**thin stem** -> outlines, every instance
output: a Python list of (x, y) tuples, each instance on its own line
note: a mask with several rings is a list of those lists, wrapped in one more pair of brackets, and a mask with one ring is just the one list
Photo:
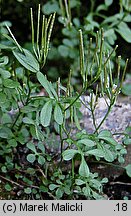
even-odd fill
[(120, 90), (122, 87), (122, 83), (123, 83), (126, 71), (128, 62), (129, 60), (127, 58), (123, 72), (121, 81), (120, 86)]
[(98, 71), (96, 75), (93, 79), (91, 79), (90, 83), (88, 85), (90, 86), (97, 81), (101, 73), (102, 63), (102, 54), (103, 46), (104, 38), (103, 33), (103, 29), (101, 29), (101, 38), (100, 51), (99, 64)]
[(70, 105), (64, 109), (64, 112), (70, 108), (72, 106), (73, 106), (74, 103), (79, 99), (82, 94), (85, 94), (83, 93), (87, 90), (84, 88), (82, 90), (78, 95), (72, 102), (71, 104), (70, 102)]
[[(109, 72), (109, 76), (111, 88), (113, 87), (113, 83), (112, 74), (111, 64), (110, 59), (108, 60)], [(109, 54), (108, 53), (108, 58), (109, 58)]]
[(91, 108), (91, 112), (93, 120), (93, 124), (96, 132), (98, 131), (95, 119), (94, 109)]
[(118, 45), (115, 46), (115, 47), (109, 55), (106, 60), (104, 64), (105, 66), (107, 63), (110, 59), (112, 55), (116, 50), (118, 47)]
[[(50, 20), (52, 21), (51, 22), (48, 35), (47, 41), (47, 45), (46, 50), (47, 48), (47, 54), (49, 50), (49, 46), (51, 35), (52, 32), (55, 19), (55, 12), (52, 17), (52, 14), (49, 19), (50, 19), (49, 22), (50, 22)], [(48, 27), (48, 24), (47, 25)]]
[(0, 178), (11, 183), (12, 184), (17, 186), (22, 189), (24, 188), (24, 186), (20, 184), (19, 184), (16, 182), (5, 177), (1, 175), (0, 174)]
[(75, 164), (74, 159), (72, 159), (72, 177), (74, 180), (74, 170)]
[(32, 44), (34, 48), (34, 27), (33, 16), (33, 12), (32, 8), (30, 8), (31, 12), (31, 23), (32, 37)]
[[(38, 13), (37, 26), (37, 39), (36, 44), (37, 42), (37, 49), (39, 55), (39, 37), (40, 28), (39, 30), (40, 26), (40, 5), (39, 3), (38, 9)], [(39, 56), (39, 57), (40, 57), (41, 56)]]
[(91, 48), (92, 42), (92, 38), (90, 38), (89, 45), (87, 49), (88, 50), (86, 58), (86, 73), (85, 71), (86, 75), (86, 83), (87, 81), (88, 74), (89, 72), (88, 73), (90, 59), (91, 55), (90, 57), (91, 53)]
[(59, 3), (61, 11), (62, 17), (65, 18), (65, 11), (64, 6), (62, 1), (64, 0), (59, 0)]
[(79, 99), (81, 102), (85, 107), (86, 108), (90, 111), (91, 111), (91, 110), (80, 97)]
[(38, 56), (35, 48), (34, 35), (34, 24), (33, 15), (33, 11), (31, 7), (30, 11), (31, 9), (31, 23), (32, 37), (32, 45), (34, 53), (37, 59), (38, 59)]
[(28, 89), (28, 93), (25, 105), (27, 105), (30, 99), (31, 91), (30, 85), (29, 81), (30, 83), (29, 76), (29, 71), (27, 71), (27, 83)]
[(17, 41), (10, 29), (8, 25), (6, 25), (7, 28), (15, 43), (21, 52), (23, 53), (23, 49), (22, 48)]
[(131, 183), (123, 182), (117, 181), (119, 182), (111, 182), (108, 184), (112, 185), (119, 184), (120, 185), (124, 185), (131, 186)]
[(111, 110), (112, 106), (112, 104), (110, 104), (110, 106), (108, 108), (107, 112), (99, 125), (96, 129), (94, 133), (97, 133), (99, 129), (109, 114)]
[(80, 28), (79, 33), (80, 47), (80, 71), (83, 81), (83, 88), (85, 84), (85, 76), (84, 71), (85, 73), (84, 66), (84, 52), (83, 39), (82, 32)]
[(120, 71), (120, 66), (121, 56), (118, 56), (118, 62), (117, 75), (117, 87), (119, 83)]
[(20, 110), (19, 111), (19, 112), (13, 124), (12, 125), (12, 129), (13, 129), (21, 114), (22, 114)]
[(94, 100), (93, 95), (93, 91), (91, 94), (91, 100), (90, 104), (91, 112), (93, 120), (93, 124), (95, 128), (96, 131), (97, 129), (97, 128), (96, 124), (94, 110), (95, 112), (95, 105), (96, 101), (92, 101)]
[(61, 149), (61, 163), (62, 161), (62, 156), (63, 148), (63, 144), (64, 140), (63, 142), (62, 130), (62, 126), (60, 124), (59, 128), (60, 132), (60, 137)]

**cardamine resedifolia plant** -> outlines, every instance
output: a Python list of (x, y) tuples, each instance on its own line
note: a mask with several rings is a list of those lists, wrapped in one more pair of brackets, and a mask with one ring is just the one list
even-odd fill
[[(80, 92), (75, 92), (71, 83), (72, 69), (69, 73), (67, 84), (63, 85), (60, 78), (54, 83), (50, 82), (44, 72), (44, 67), (46, 63), (48, 52), (51, 51), (49, 46), (55, 18), (55, 13), (48, 18), (40, 14), (40, 4), (38, 10), (37, 26), (35, 30), (34, 23), (33, 12), (31, 8), (32, 49), (32, 52), (24, 48), (18, 43), (10, 28), (7, 26), (9, 34), (2, 35), (10, 42), (9, 45), (4, 44), (0, 44), (1, 53), (0, 68), (0, 155), (1, 159), (0, 164), (0, 178), (6, 181), (5, 188), (8, 192), (17, 187), (17, 195), (25, 198), (42, 199), (50, 198), (55, 199), (80, 199), (84, 196), (87, 199), (103, 199), (103, 186), (108, 180), (106, 176), (101, 180), (98, 173), (93, 173), (90, 168), (89, 162), (93, 160), (97, 163), (102, 162), (113, 166), (115, 161), (119, 161), (120, 163), (124, 163), (124, 155), (127, 154), (125, 144), (117, 142), (109, 130), (101, 130), (101, 126), (110, 112), (121, 89), (125, 74), (128, 60), (127, 60), (123, 71), (120, 70), (120, 55), (118, 59), (117, 78), (114, 82), (112, 75), (112, 67), (110, 62), (117, 46), (109, 53), (104, 46), (104, 34), (103, 29), (96, 33), (96, 43), (93, 55), (91, 51), (92, 39), (90, 39), (88, 50), (86, 50), (84, 45), (82, 31), (79, 29), (80, 56), (79, 60), (80, 66), (80, 72), (82, 80), (82, 84)], [(94, 128), (94, 132), (90, 133), (84, 129), (80, 123), (80, 109), (82, 102), (91, 111)], [(108, 107), (107, 113), (99, 124), (96, 123), (95, 112), (97, 102), (99, 97), (103, 97)], [(90, 92), (90, 99), (87, 106), (82, 100), (82, 96)], [(124, 167), (121, 164), (121, 169), (126, 170), (127, 174), (131, 177), (131, 165)], [(128, 133), (125, 133), (126, 139), (130, 139)], [(93, 87), (96, 82), (96, 88), (94, 92)], [(76, 170), (76, 161), (78, 165)], [(35, 79), (35, 82), (31, 81)]]

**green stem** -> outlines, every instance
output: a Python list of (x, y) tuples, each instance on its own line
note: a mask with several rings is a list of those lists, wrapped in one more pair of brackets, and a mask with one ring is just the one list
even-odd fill
[(62, 161), (62, 157), (63, 147), (63, 143), (64, 141), (62, 135), (62, 126), (60, 125), (59, 127), (60, 131), (60, 137), (61, 149), (61, 163)]
[(72, 159), (72, 177), (74, 180), (74, 168), (75, 166), (74, 159)]
[(110, 106), (108, 108), (107, 112), (102, 120), (96, 129), (94, 133), (97, 133), (99, 129), (109, 114), (111, 110), (112, 106), (112, 104), (110, 104)]
[(96, 133), (98, 129), (97, 128), (96, 121), (95, 121), (94, 108), (93, 110), (91, 106), (91, 112), (93, 120), (93, 124), (95, 128)]
[(64, 109), (64, 112), (70, 108), (72, 105), (73, 107), (73, 105), (80, 97), (86, 90), (84, 87), (82, 90), (78, 95), (72, 102), (69, 106)]
[(21, 113), (20, 109), (19, 112), (12, 126), (12, 130), (13, 129), (21, 114)]

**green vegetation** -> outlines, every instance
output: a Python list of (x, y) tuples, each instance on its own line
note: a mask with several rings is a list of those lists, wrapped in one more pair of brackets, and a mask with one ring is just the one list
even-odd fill
[[(0, 177), (6, 180), (5, 190), (11, 191), (14, 186), (18, 187), (23, 198), (44, 199), (104, 199), (103, 192), (103, 185), (109, 181), (106, 177), (101, 179), (97, 173), (92, 173), (90, 167), (90, 163), (103, 163), (118, 167), (126, 171), (127, 175), (131, 177), (131, 165), (123, 166), (124, 160), (124, 156), (127, 152), (125, 147), (130, 144), (130, 126), (126, 131), (122, 132), (124, 136), (123, 143), (117, 143), (110, 131), (106, 130), (101, 131), (101, 126), (107, 117), (115, 103), (118, 95), (121, 91), (127, 67), (128, 59), (121, 65), (121, 56), (117, 57), (116, 79), (113, 75), (116, 50), (118, 46), (112, 47), (115, 43), (117, 31), (126, 40), (129, 42), (130, 38), (125, 36), (129, 34), (129, 29), (126, 23), (130, 20), (130, 15), (122, 11), (127, 9), (121, 2), (121, 13), (109, 18), (103, 16), (101, 24), (94, 21), (94, 17), (99, 15), (100, 10), (107, 10), (113, 1), (108, 1), (96, 8), (95, 12), (89, 13), (81, 30), (78, 18), (73, 18), (74, 27), (72, 24), (70, 9), (78, 5), (81, 1), (73, 1), (75, 6), (69, 5), (69, 1), (64, 5), (59, 1), (61, 8), (59, 8), (58, 1), (50, 1), (41, 9), (48, 14), (55, 11), (63, 14), (58, 18), (65, 26), (62, 31), (65, 36), (63, 43), (59, 45), (54, 54), (54, 47), (50, 45), (50, 41), (53, 30), (55, 17), (55, 13), (48, 16), (41, 15), (40, 4), (38, 9), (37, 24), (36, 26), (33, 11), (31, 8), (31, 45), (29, 49), (21, 46), (12, 32), (8, 22), (1, 24), (3, 30), (2, 39), (0, 46), (1, 51), (0, 68), (0, 155), (1, 159), (0, 164)], [(72, 63), (67, 77), (67, 81), (62, 82), (60, 77), (54, 82), (50, 81), (49, 76), (44, 71), (46, 64), (48, 54), (49, 52), (49, 58), (57, 61), (58, 57), (55, 53), (58, 53), (59, 57), (67, 57)], [(91, 111), (94, 128), (94, 133), (90, 134), (80, 124), (80, 120), (81, 114), (80, 109), (82, 101), (82, 96), (88, 92), (90, 97), (87, 108)], [(99, 97), (103, 97), (108, 107), (107, 112), (98, 126), (96, 122), (95, 113), (97, 102)], [(77, 92), (72, 82), (75, 71), (81, 80)], [(93, 40), (90, 38), (87, 44), (85, 36), (88, 33), (93, 36)], [(75, 66), (78, 61), (80, 64), (77, 70)], [(95, 5), (91, 2), (91, 11)], [(125, 28), (124, 36), (121, 29)], [(76, 60), (79, 54), (79, 61)], [(114, 164), (118, 161), (119, 165)], [(96, 27), (98, 31), (95, 34)], [(96, 85), (95, 91), (93, 85)]]

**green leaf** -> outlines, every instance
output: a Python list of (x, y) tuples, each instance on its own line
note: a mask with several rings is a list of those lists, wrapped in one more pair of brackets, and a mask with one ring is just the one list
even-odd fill
[(7, 173), (7, 167), (6, 166), (2, 166), (1, 169), (1, 170), (3, 173)]
[(69, 47), (73, 47), (73, 42), (71, 40), (67, 39), (63, 39), (63, 44)]
[(38, 148), (42, 151), (43, 155), (45, 152), (45, 148), (43, 143), (41, 142), (38, 143)]
[(86, 154), (93, 155), (97, 157), (104, 157), (104, 152), (100, 149), (92, 149), (94, 150), (90, 150), (86, 152)]
[(52, 83), (50, 81), (49, 83), (49, 87), (52, 93), (57, 100), (58, 100), (58, 96), (56, 92)]
[(11, 188), (10, 184), (6, 183), (4, 187), (5, 187), (6, 191), (11, 191), (12, 190), (12, 186)]
[(104, 136), (108, 137), (112, 137), (112, 135), (110, 131), (108, 130), (104, 130), (100, 131), (100, 132), (98, 136), (99, 138), (99, 136), (102, 137), (100, 136), (104, 137)]
[(20, 86), (19, 82), (9, 79), (4, 79), (3, 83), (5, 87), (14, 89), (15, 88), (19, 87)]
[(106, 10), (105, 11), (109, 8), (104, 4), (100, 4), (96, 9), (96, 12), (98, 12), (102, 10)]
[(63, 121), (63, 114), (60, 106), (56, 103), (54, 111), (54, 118), (56, 122), (60, 125), (62, 125)]
[(123, 147), (124, 148), (120, 150), (120, 154), (122, 155), (127, 154), (127, 150)]
[(117, 142), (112, 138), (108, 137), (103, 137), (99, 136), (99, 139), (106, 141), (106, 142), (111, 144), (115, 146), (116, 144), (117, 146)]
[(103, 151), (105, 155), (104, 156), (105, 160), (109, 162), (112, 162), (114, 159), (114, 157), (112, 153), (109, 149), (103, 148)]
[(113, 145), (117, 145), (117, 143), (112, 137), (112, 136), (111, 132), (107, 130), (104, 130), (100, 132), (98, 136), (99, 139), (102, 140), (107, 141), (107, 143), (109, 143)]
[(35, 155), (33, 154), (28, 154), (27, 156), (27, 160), (28, 162), (33, 163), (36, 159)]
[(76, 109), (74, 106), (74, 119), (76, 126), (80, 131), (81, 129), (81, 128), (77, 114)]
[(118, 26), (119, 27), (115, 30), (122, 36), (120, 37), (125, 38), (123, 39), (129, 43), (131, 43), (131, 30), (125, 22), (121, 22)]
[(28, 187), (24, 189), (24, 191), (26, 194), (30, 194), (32, 191), (30, 190), (32, 189)]
[(50, 89), (50, 83), (44, 75), (40, 72), (37, 73), (37, 78), (38, 80), (45, 89), (48, 94), (50, 98), (54, 98), (54, 97)]
[(25, 117), (24, 116), (23, 121), (25, 124), (30, 124), (34, 125), (35, 123), (33, 120), (27, 117)]
[(36, 125), (35, 126), (35, 131), (37, 139), (41, 141), (44, 141), (45, 138), (43, 133), (40, 128)]
[(83, 177), (89, 177), (89, 173), (90, 174), (89, 168), (83, 156), (82, 159), (79, 169), (79, 174)]
[(92, 147), (96, 145), (97, 144), (93, 141), (89, 139), (87, 139), (85, 138), (80, 140), (76, 143), (81, 144), (83, 144), (87, 146), (88, 147)]
[(122, 156), (118, 156), (118, 162), (122, 164), (123, 162), (124, 164), (125, 160)]
[(42, 185), (41, 185), (39, 189), (41, 193), (42, 192), (48, 192), (48, 188)]
[(131, 138), (127, 138), (123, 140), (124, 145), (131, 145)]
[(107, 183), (108, 183), (108, 178), (104, 177), (101, 181), (102, 184)]
[(80, 179), (76, 179), (75, 182), (77, 185), (82, 185), (86, 183), (84, 181)]
[(0, 104), (5, 103), (6, 99), (6, 95), (4, 93), (0, 92)]
[(49, 187), (50, 190), (52, 191), (60, 186), (55, 184), (50, 184)]
[(130, 177), (131, 177), (131, 164), (129, 164), (125, 167), (127, 175)]
[(114, 33), (114, 29), (108, 29), (108, 30), (104, 32), (104, 37), (109, 37), (113, 35)]
[(32, 52), (27, 51), (29, 50), (23, 49), (23, 53), (24, 51), (23, 55), (20, 51), (13, 50), (13, 53), (16, 58), (22, 66), (23, 66), (28, 70), (35, 73), (39, 71), (39, 64), (35, 57), (30, 53)]
[(50, 14), (55, 12), (59, 12), (60, 8), (59, 10), (59, 5), (57, 1), (51, 2), (48, 1), (45, 5), (44, 3), (44, 7), (43, 5), (42, 10), (44, 13), (45, 14), (49, 15)]
[(63, 155), (63, 159), (67, 161), (72, 159), (74, 156), (74, 155), (78, 153), (80, 151), (73, 149), (68, 149), (70, 150), (65, 150), (62, 155)]
[(58, 189), (57, 187), (56, 194), (57, 199), (60, 199), (63, 195), (64, 192), (62, 188), (59, 187)]
[(105, 0), (105, 2), (106, 6), (110, 6), (113, 2), (113, 0)]
[(68, 47), (64, 45), (61, 45), (58, 47), (58, 51), (62, 57), (68, 57), (69, 55), (69, 51), (70, 53), (69, 48), (70, 47)]
[(40, 114), (40, 118), (41, 124), (45, 127), (49, 126), (50, 125), (52, 110), (52, 101), (50, 100), (47, 102), (46, 102), (42, 109)]
[(91, 179), (90, 181), (90, 185), (92, 183), (94, 188), (98, 190), (100, 189), (101, 185), (101, 181), (100, 181), (96, 179)]
[(3, 49), (12, 50), (16, 48), (15, 46), (9, 46), (2, 44), (0, 44), (0, 49)]
[(86, 197), (91, 197), (91, 189), (87, 184), (87, 186), (82, 188), (82, 191)]
[(44, 157), (40, 155), (38, 158), (38, 163), (42, 165), (45, 164), (45, 158)]
[(36, 154), (37, 154), (35, 146), (35, 144), (31, 142), (27, 143), (27, 148), (28, 148), (34, 152)]
[(12, 123), (12, 119), (10, 115), (8, 113), (4, 113), (2, 116), (1, 121), (2, 124), (5, 124)]
[(8, 139), (13, 137), (13, 134), (10, 128), (2, 126), (4, 127), (0, 128), (0, 137), (3, 138), (8, 138)]
[(104, 20), (102, 23), (102, 24), (113, 23), (117, 22), (118, 21), (118, 17), (116, 16), (110, 16), (105, 19)]
[(2, 68), (0, 68), (0, 74), (3, 79), (7, 79), (11, 77), (11, 76), (10, 72)]
[(4, 65), (8, 64), (9, 60), (10, 59), (6, 56), (2, 56), (4, 57), (1, 57), (0, 62), (0, 66), (4, 66)]
[(128, 83), (122, 86), (122, 92), (124, 95), (131, 96), (131, 83)]
[(15, 147), (13, 148), (17, 147), (17, 143), (15, 139), (12, 139), (8, 141), (10, 147)]

